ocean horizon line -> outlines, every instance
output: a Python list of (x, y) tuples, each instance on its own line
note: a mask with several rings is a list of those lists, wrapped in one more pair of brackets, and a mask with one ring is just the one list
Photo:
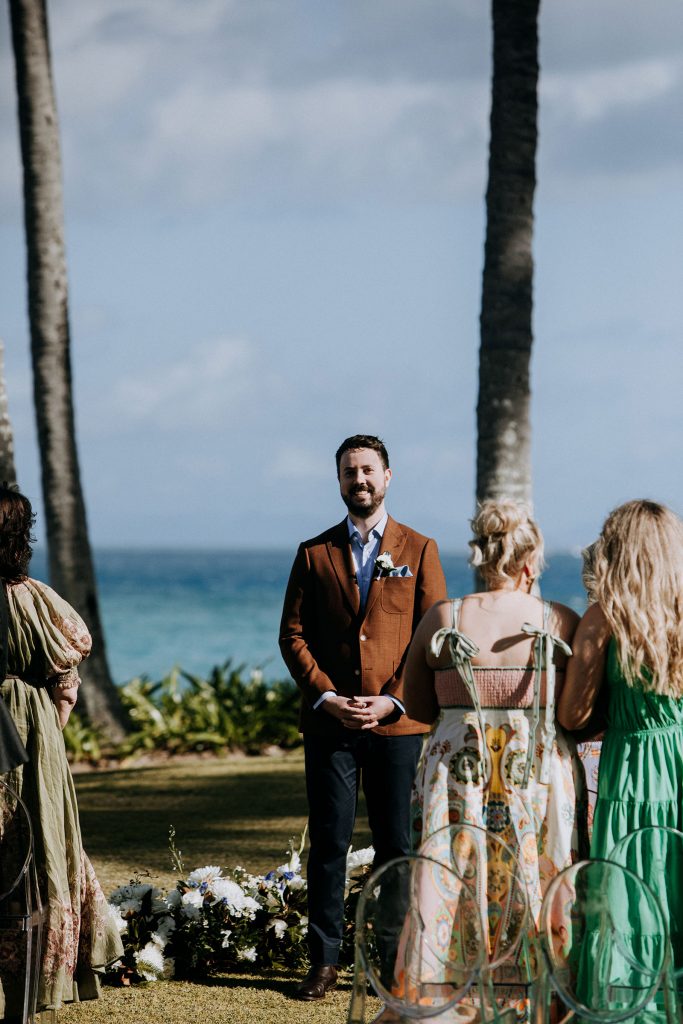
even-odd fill
[[(292, 546), (282, 544), (276, 545), (196, 545), (180, 544), (176, 545), (166, 544), (161, 545), (149, 544), (127, 544), (91, 543), (91, 550), (96, 553), (133, 554), (137, 552), (155, 554), (247, 554), (256, 554), (271, 553), (280, 555), (291, 554), (293, 560), (299, 542), (295, 542)], [(545, 551), (545, 556), (548, 560), (555, 556), (581, 558), (582, 547), (576, 545), (572, 545), (564, 548), (558, 547)], [(439, 552), (447, 557), (468, 556), (467, 548), (447, 548), (439, 545)], [(46, 543), (33, 545), (33, 553), (42, 557), (47, 556), (48, 550)]]

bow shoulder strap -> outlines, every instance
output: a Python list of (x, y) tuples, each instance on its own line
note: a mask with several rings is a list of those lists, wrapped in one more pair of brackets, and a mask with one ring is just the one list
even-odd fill
[(536, 734), (540, 718), (540, 699), (542, 676), (544, 669), (546, 673), (545, 740), (541, 764), (540, 782), (545, 783), (549, 782), (550, 761), (555, 735), (555, 692), (556, 676), (554, 660), (554, 652), (556, 647), (568, 657), (572, 655), (571, 647), (560, 637), (551, 633), (548, 627), (551, 606), (549, 602), (544, 602), (544, 627), (537, 627), (527, 622), (522, 625), (522, 631), (535, 639), (534, 646), (534, 694), (532, 718), (523, 785), (527, 787), (536, 743)]
[(487, 778), (490, 773), (489, 754), (486, 742), (485, 726), (481, 704), (470, 660), (479, 653), (479, 648), (469, 636), (458, 629), (460, 608), (462, 604), (462, 599), (457, 599), (451, 602), (451, 625), (440, 629), (433, 634), (430, 643), (430, 652), (437, 659), (440, 655), (447, 641), (451, 658), (451, 666), (458, 669), (477, 716), (481, 740), (483, 758), (487, 766)]

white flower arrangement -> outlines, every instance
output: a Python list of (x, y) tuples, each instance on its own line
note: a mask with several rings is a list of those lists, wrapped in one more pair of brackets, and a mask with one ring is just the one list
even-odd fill
[[(306, 905), (306, 883), (301, 874), (301, 859), (305, 838), (305, 830), (298, 847), (290, 840), (288, 859), (266, 875), (252, 875), (239, 865), (225, 875), (219, 866), (209, 865), (193, 870), (166, 896), (150, 884), (136, 881), (116, 889), (110, 898), (110, 912), (124, 940), (125, 956), (109, 970), (121, 980), (150, 982), (173, 977), (202, 977), (221, 969), (276, 966), (297, 967), (307, 960), (305, 940), (308, 929)], [(352, 956), (353, 906), (374, 857), (372, 847), (350, 852), (347, 859), (348, 939), (345, 946), (347, 959)]]

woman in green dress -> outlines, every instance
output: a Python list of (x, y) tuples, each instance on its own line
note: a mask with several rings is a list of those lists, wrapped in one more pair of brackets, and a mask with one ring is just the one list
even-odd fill
[[(122, 954), (121, 940), (82, 844), (76, 798), (61, 732), (77, 699), (78, 665), (90, 653), (90, 636), (80, 616), (48, 586), (25, 575), (31, 554), (31, 529), (34, 518), (28, 499), (5, 484), (0, 489), (0, 575), (8, 600), (7, 676), (0, 686), (0, 692), (29, 756), (28, 763), (2, 776), (27, 805), (32, 821), (39, 879), (45, 911), (37, 1010), (58, 1009), (64, 1003), (98, 996), (100, 972)], [(23, 975), (23, 944), (0, 932), (0, 1018), (13, 1019), (20, 1013)], [(12, 863), (15, 804), (7, 790), (0, 790), (1, 877), (4, 882), (17, 874), (18, 865)]]
[[(649, 826), (663, 826), (683, 831), (683, 523), (671, 510), (650, 500), (628, 501), (610, 514), (593, 549), (594, 603), (587, 610), (574, 636), (573, 651), (558, 708), (559, 722), (569, 730), (579, 730), (588, 724), (603, 686), (607, 719), (599, 768), (598, 789), (591, 844), (591, 857), (608, 858), (617, 842), (635, 830)], [(667, 859), (667, 877), (655, 877), (642, 862), (643, 850), (635, 843), (629, 866), (654, 889), (668, 920), (676, 967), (683, 968), (683, 921), (680, 914), (683, 880), (683, 848), (674, 835)], [(643, 956), (647, 959), (648, 937), (639, 936)]]

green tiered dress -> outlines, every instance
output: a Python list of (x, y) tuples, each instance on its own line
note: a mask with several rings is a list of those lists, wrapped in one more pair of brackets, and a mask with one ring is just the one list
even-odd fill
[[(606, 684), (609, 689), (608, 722), (600, 759), (598, 789), (591, 844), (591, 857), (608, 858), (615, 844), (634, 830), (648, 826), (663, 826), (683, 831), (683, 699), (648, 692), (641, 687), (628, 685), (619, 664), (616, 642), (612, 638), (607, 653)], [(676, 967), (683, 967), (683, 921), (677, 908), (683, 907), (683, 844), (672, 840), (666, 853), (667, 877), (653, 877), (648, 864), (639, 862), (641, 858), (636, 846), (627, 866), (647, 882), (658, 897), (669, 923)], [(642, 935), (643, 955), (647, 958), (648, 936)], [(624, 927), (637, 928), (637, 923), (624, 919)]]

